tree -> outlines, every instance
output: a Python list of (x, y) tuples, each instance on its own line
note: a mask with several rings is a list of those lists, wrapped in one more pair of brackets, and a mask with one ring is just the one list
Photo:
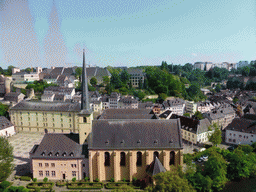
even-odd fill
[(172, 165), (170, 171), (162, 172), (154, 176), (153, 178), (155, 181), (155, 185), (147, 187), (144, 191), (153, 192), (165, 191), (176, 192), (180, 191), (185, 192), (196, 192), (186, 178), (182, 176), (178, 168)]
[(216, 93), (217, 92), (220, 92), (221, 88), (221, 87), (220, 83), (218, 83), (215, 88)]
[(203, 119), (203, 116), (201, 112), (200, 111), (196, 111), (194, 115), (196, 118), (200, 120)]
[(183, 116), (188, 117), (190, 117), (190, 113), (184, 113)]
[(130, 74), (126, 71), (128, 70), (123, 70), (120, 75), (121, 80), (124, 85), (125, 85), (129, 82), (130, 78)]
[(118, 89), (122, 87), (122, 82), (120, 76), (117, 72), (114, 72), (111, 77), (111, 80), (110, 81), (112, 85), (113, 85), (115, 89)]
[(42, 180), (46, 183), (48, 180), (48, 178), (46, 177)]
[(75, 70), (75, 77), (81, 81), (82, 69), (81, 67), (77, 67)]
[(202, 168), (201, 172), (204, 177), (208, 176), (211, 178), (212, 182), (212, 188), (217, 191), (218, 191), (222, 190), (228, 180), (226, 177), (227, 171), (227, 164), (225, 160), (222, 156), (222, 155), (216, 152), (216, 148), (213, 148), (211, 152), (210, 150), (209, 160), (204, 163), (204, 168)]
[(8, 68), (6, 72), (6, 75), (12, 75), (12, 68), (16, 68), (15, 67), (11, 65), (9, 66), (8, 67)]
[(217, 145), (221, 143), (222, 139), (222, 133), (219, 127), (215, 122), (214, 124), (209, 127), (209, 130), (215, 129), (214, 130), (213, 134), (209, 135), (208, 136), (209, 141), (213, 143), (213, 144), (217, 146)]
[(158, 96), (158, 100), (161, 104), (164, 100), (165, 102), (165, 100), (167, 97), (168, 96), (164, 93), (160, 93)]
[(6, 137), (0, 137), (0, 181), (3, 181), (7, 179), (10, 174), (11, 174), (14, 167), (12, 163), (13, 161), (13, 148), (9, 143)]
[(2, 67), (0, 67), (0, 74), (4, 74), (4, 69), (3, 71)]
[(161, 70), (168, 70), (168, 65), (166, 61), (162, 61), (162, 63), (160, 67)]
[(105, 86), (110, 83), (110, 79), (109, 76), (104, 76), (102, 77), (103, 79), (103, 83)]
[(4, 116), (8, 118), (9, 118), (9, 116), (8, 109), (9, 109), (8, 105), (7, 105), (0, 103), (0, 116)]
[(26, 72), (30, 73), (32, 71), (31, 68), (30, 69), (29, 67), (25, 69), (25, 73)]
[(233, 103), (236, 104), (239, 99), (236, 97), (233, 98)]
[(227, 168), (228, 178), (232, 180), (234, 179), (237, 180), (242, 178), (246, 178), (250, 176), (250, 164), (245, 153), (240, 149), (235, 149), (233, 153), (230, 154), (229, 163)]
[(242, 68), (242, 75), (247, 77), (248, 75), (249, 77), (250, 72), (250, 68), (247, 66), (246, 66)]
[(96, 77), (92, 77), (90, 80), (90, 84), (95, 87), (97, 85), (97, 81)]

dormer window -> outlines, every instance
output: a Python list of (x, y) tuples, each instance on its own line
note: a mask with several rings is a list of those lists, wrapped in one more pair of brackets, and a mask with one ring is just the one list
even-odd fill
[(45, 152), (44, 152), (40, 155), (45, 156)]
[(122, 139), (121, 144), (124, 144), (124, 140), (123, 141)]
[(109, 140), (108, 140), (104, 142), (106, 143), (104, 144), (109, 144)]
[(65, 157), (67, 155), (65, 151), (62, 155), (63, 156)]
[(154, 144), (157, 144), (158, 142), (158, 140), (154, 140)]
[(73, 158), (74, 155), (73, 151), (72, 153), (71, 151), (70, 156), (72, 156)]
[(55, 156), (59, 156), (59, 152), (58, 151), (55, 155)]
[(139, 140), (138, 139), (137, 144), (141, 144), (141, 140)]
[(52, 156), (52, 152), (51, 152), (47, 155)]

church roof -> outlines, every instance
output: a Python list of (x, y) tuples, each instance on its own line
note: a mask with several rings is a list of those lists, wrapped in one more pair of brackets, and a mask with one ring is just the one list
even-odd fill
[(92, 127), (92, 132), (90, 136), (90, 140), (89, 149), (153, 149), (176, 148), (182, 148), (182, 137), (180, 131), (180, 124), (179, 119), (165, 120), (158, 120), (150, 119), (146, 120), (142, 119), (133, 120), (135, 119), (125, 120), (94, 120)]
[(99, 119), (151, 119), (155, 116), (151, 109), (106, 109), (102, 114)]

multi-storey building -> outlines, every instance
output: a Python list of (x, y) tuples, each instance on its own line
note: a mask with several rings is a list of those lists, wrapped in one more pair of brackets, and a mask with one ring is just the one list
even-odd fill
[(197, 110), (197, 103), (196, 103), (193, 101), (185, 101), (185, 112), (187, 113), (194, 114)]
[(227, 143), (239, 145), (237, 144), (247, 144), (251, 145), (252, 143), (256, 142), (256, 129), (255, 120), (243, 118), (236, 118), (226, 127), (225, 138), (225, 142)]
[(132, 87), (139, 87), (139, 84), (143, 85), (144, 84), (145, 76), (145, 72), (144, 74), (143, 69), (129, 68), (128, 67), (127, 71), (130, 75), (130, 82), (132, 83)]
[(163, 111), (168, 110), (170, 110), (174, 113), (172, 114), (182, 115), (184, 114), (185, 108), (185, 101), (183, 99), (177, 98), (176, 99), (168, 100), (163, 102), (162, 105), (161, 110)]

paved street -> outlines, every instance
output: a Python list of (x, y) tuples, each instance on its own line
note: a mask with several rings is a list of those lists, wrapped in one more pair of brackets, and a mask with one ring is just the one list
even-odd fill
[(43, 137), (43, 134), (39, 133), (17, 133), (17, 134), (13, 136), (8, 138), (9, 141), (12, 146), (13, 146), (14, 150), (13, 149), (14, 159), (15, 169), (11, 176), (10, 175), (9, 180), (11, 180), (14, 176), (15, 175), (22, 176), (20, 175), (25, 175), (29, 173), (29, 153), (33, 146), (40, 143)]

